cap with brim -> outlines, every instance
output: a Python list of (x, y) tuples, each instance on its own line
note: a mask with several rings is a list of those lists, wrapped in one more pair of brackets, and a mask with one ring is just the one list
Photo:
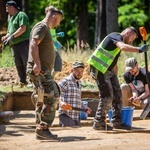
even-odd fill
[(6, 4), (6, 6), (13, 6), (17, 9), (20, 10), (20, 6), (19, 8), (17, 4), (15, 1), (8, 1)]
[(83, 68), (85, 67), (83, 62), (76, 62), (72, 64), (72, 68), (80, 68), (78, 67)]
[(125, 66), (126, 66), (125, 70), (128, 72), (135, 67), (135, 66), (137, 62), (135, 58), (128, 58), (125, 62)]

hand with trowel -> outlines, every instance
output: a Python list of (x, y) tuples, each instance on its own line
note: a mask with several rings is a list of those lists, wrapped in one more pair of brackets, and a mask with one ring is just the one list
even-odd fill
[(129, 99), (128, 100), (129, 102), (136, 106), (140, 106), (140, 100), (137, 95), (135, 98), (134, 96)]
[(69, 104), (65, 102), (61, 101), (59, 103), (59, 107), (63, 110), (72, 110), (83, 111), (87, 113), (88, 114), (90, 114), (92, 110), (88, 107), (86, 105), (82, 105), (82, 108), (74, 107), (73, 107)]
[(148, 85), (148, 83), (146, 79), (146, 69), (138, 66), (138, 63), (136, 59), (132, 57), (133, 58), (128, 58), (125, 62), (125, 68), (126, 72), (123, 75), (124, 79), (126, 83), (125, 83), (121, 85), (122, 93), (122, 98), (123, 106), (129, 106), (129, 103), (131, 103), (135, 106), (142, 107), (143, 109), (150, 98), (149, 90)]

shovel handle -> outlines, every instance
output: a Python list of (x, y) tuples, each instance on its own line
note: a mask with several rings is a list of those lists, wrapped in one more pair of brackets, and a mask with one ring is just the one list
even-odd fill
[[(148, 72), (148, 65), (147, 52), (144, 53), (145, 61), (145, 65), (146, 73), (146, 77), (149, 89), (150, 91), (150, 84)], [(146, 44), (147, 32), (145, 28), (146, 27), (140, 27), (139, 30), (141, 36), (142, 36), (144, 44)]]
[(72, 110), (75, 110), (87, 112), (87, 109), (75, 107), (72, 107)]
[(142, 36), (144, 43), (145, 44), (146, 44), (147, 32), (145, 28), (146, 27), (140, 27), (139, 30), (141, 36)]

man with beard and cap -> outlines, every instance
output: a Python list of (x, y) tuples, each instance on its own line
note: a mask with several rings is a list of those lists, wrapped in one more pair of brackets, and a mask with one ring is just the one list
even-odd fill
[[(138, 67), (138, 63), (136, 59), (132, 57), (133, 58), (128, 58), (125, 62), (125, 67), (126, 65), (125, 71), (126, 71), (123, 75), (124, 79), (126, 83), (122, 84), (121, 83), (122, 94), (122, 98), (123, 106), (129, 106), (130, 101), (133, 105), (138, 106), (142, 108), (144, 108), (149, 101), (150, 101), (150, 97), (148, 84), (146, 78), (146, 70), (147, 69)], [(150, 72), (149, 75), (150, 77)]]
[(61, 93), (60, 97), (59, 108), (59, 120), (60, 126), (64, 127), (69, 126), (79, 126), (80, 124), (80, 111), (74, 110), (68, 110), (68, 108), (72, 107), (76, 107), (80, 108), (82, 107), (86, 109), (87, 109), (86, 113), (89, 114), (91, 113), (91, 109), (88, 107), (84, 105), (82, 105), (81, 96), (81, 83), (80, 79), (81, 79), (83, 75), (84, 67), (85, 67), (83, 63), (79, 61), (75, 61), (72, 66), (71, 73), (70, 75), (62, 79), (58, 84), (60, 88)]

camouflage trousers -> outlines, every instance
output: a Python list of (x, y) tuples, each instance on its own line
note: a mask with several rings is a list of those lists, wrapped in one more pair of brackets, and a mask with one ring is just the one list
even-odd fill
[(95, 126), (100, 125), (105, 125), (106, 123), (106, 116), (108, 112), (108, 111), (111, 107), (113, 109), (113, 113), (112, 122), (121, 122), (121, 111), (122, 105), (121, 96), (121, 91), (118, 79), (116, 75), (115, 75), (113, 71), (108, 71), (104, 74), (98, 71), (95, 79), (96, 80), (99, 91), (99, 94), (100, 98), (98, 106), (94, 120), (94, 122)]
[[(55, 116), (56, 111), (58, 104), (60, 93), (59, 87), (58, 87), (57, 83), (56, 83), (51, 75), (50, 71), (46, 70), (44, 70), (44, 74), (41, 74), (37, 76), (36, 77), (32, 71), (28, 71), (28, 75), (33, 83), (34, 87), (33, 92), (31, 96), (31, 99), (33, 103), (35, 106), (35, 115), (37, 126), (38, 124), (41, 128), (46, 129), (53, 123)], [(38, 89), (41, 88), (41, 85), (43, 89), (42, 90), (44, 94), (43, 93), (43, 97), (41, 97), (41, 96)], [(38, 98), (40, 97), (41, 99)]]

